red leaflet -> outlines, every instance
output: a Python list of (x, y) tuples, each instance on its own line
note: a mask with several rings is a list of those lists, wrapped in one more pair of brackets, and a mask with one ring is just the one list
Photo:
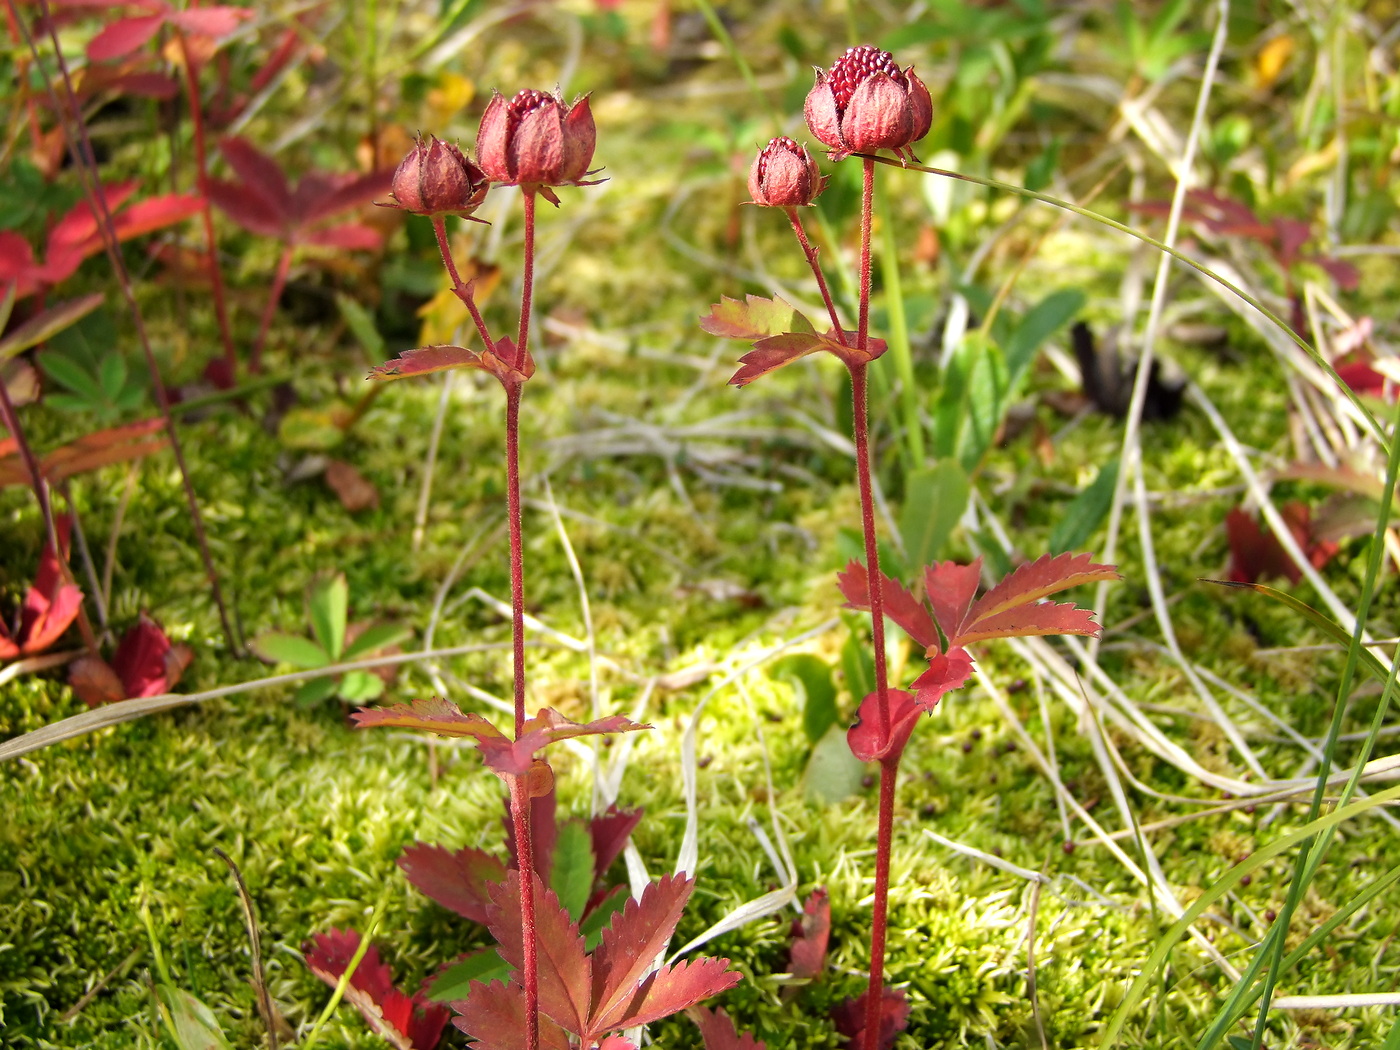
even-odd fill
[(328, 227), (321, 225), (335, 215), (366, 205), (389, 191), (392, 172), (387, 170), (364, 175), (307, 172), (293, 189), (277, 162), (242, 138), (228, 137), (220, 141), (220, 152), (238, 177), (238, 181), (208, 179), (206, 190), (210, 200), (239, 225), (256, 234), (279, 239), (291, 246), (308, 244), (357, 249), (375, 249), (383, 242), (378, 230), (355, 222)]
[(370, 370), (370, 378), (386, 380), (404, 378), (459, 368), (471, 368), (486, 372), (494, 376), (506, 387), (526, 381), (534, 374), (534, 361), (528, 353), (523, 363), (517, 360), (518, 355), (514, 342), (506, 337), (495, 342), (496, 351), (485, 350), (477, 351), (454, 345), (436, 345), (404, 351), (396, 358)]
[[(1241, 508), (1234, 508), (1227, 514), (1225, 524), (1231, 553), (1228, 577), (1233, 582), (1253, 583), (1269, 576), (1285, 577), (1295, 586), (1303, 575), (1272, 531), (1267, 531)], [(1340, 547), (1335, 541), (1323, 539), (1315, 534), (1310, 508), (1301, 502), (1293, 501), (1281, 507), (1281, 514), (1291, 534), (1314, 568), (1320, 569), (1333, 557)]]
[[(734, 986), (741, 975), (728, 970), (728, 960), (705, 958), (652, 970), (671, 937), (694, 884), (684, 876), (667, 877), (647, 887), (640, 901), (630, 900), (603, 935), (603, 942), (591, 957), (586, 954), (578, 925), (572, 922), (554, 894), (535, 876), (539, 995), (540, 1011), (587, 1047), (598, 1045), (622, 1049), (632, 1044), (618, 1038), (604, 1039), (610, 1032), (657, 1020)], [(501, 1030), (523, 1010), (523, 992), (513, 982), (505, 994), (474, 982), (468, 1000), (451, 1004), (462, 1015), (455, 1023), (484, 1046), (513, 1050), (519, 1045)], [(518, 968), (523, 960), (519, 873), (511, 870), (505, 882), (492, 888), (489, 929), (499, 942), (501, 957)]]
[[(410, 997), (395, 989), (389, 967), (380, 960), (377, 947), (370, 946), (355, 969), (346, 988), (345, 997), (358, 1008), (371, 1028), (399, 1050), (435, 1050), (450, 1014), (445, 1006), (429, 1002), (421, 991)], [(333, 988), (338, 985), (360, 943), (360, 936), (355, 930), (332, 931), (314, 937), (303, 948), (307, 964), (315, 975)]]
[[(890, 1050), (898, 1034), (907, 1027), (910, 1008), (906, 995), (902, 990), (885, 988), (882, 993), (879, 1047), (883, 1050)], [(851, 1047), (862, 1047), (864, 1038), (867, 993), (844, 1001), (832, 1011), (831, 1016), (837, 1031), (849, 1038)]]
[[(472, 1050), (527, 1050), (525, 1034), (527, 1009), (524, 989), (516, 983), (503, 984), (495, 982), (488, 984), (472, 981), (467, 999), (453, 1002), (450, 1006), (461, 1015), (453, 1019), (454, 1026), (476, 1039)], [(539, 1017), (539, 1045), (542, 1050), (571, 1050), (565, 1031), (545, 1017)]]
[[(966, 679), (966, 674), (962, 680), (941, 690), (925, 705), (922, 691), (917, 699), (914, 694), (898, 689), (888, 689), (890, 730), (888, 734), (882, 733), (878, 704), (878, 693), (873, 692), (862, 701), (854, 722), (847, 732), (848, 745), (856, 758), (863, 762), (879, 761), (888, 755), (897, 756), (902, 753), (921, 713), (930, 710), (941, 693), (960, 686)], [(971, 664), (969, 659), (967, 671), (970, 675)], [(942, 657), (933, 657), (931, 664)]]
[(801, 918), (794, 920), (791, 927), (792, 943), (790, 949), (788, 971), (793, 977), (812, 980), (820, 976), (824, 968), (831, 926), (831, 912), (828, 892), (825, 887), (818, 887), (805, 902)]
[(763, 375), (818, 350), (828, 350), (849, 366), (873, 361), (885, 352), (886, 344), (883, 340), (868, 338), (866, 352), (856, 352), (854, 333), (838, 333), (833, 329), (819, 334), (808, 319), (779, 296), (769, 300), (749, 294), (744, 302), (724, 297), (700, 321), (700, 327), (711, 335), (752, 341), (755, 349), (739, 359), (742, 366), (729, 381), (731, 385), (744, 386)]
[[(75, 586), (61, 583), (58, 555), (51, 544), (46, 544), (41, 554), (34, 583), (28, 590), (20, 608), (18, 619), (13, 632), (0, 619), (0, 660), (9, 660), (40, 653), (54, 644), (78, 615), (84, 593)], [(71, 519), (69, 515), (59, 515), (54, 522), (61, 550), (66, 562)]]
[[(213, 39), (227, 36), (244, 20), (252, 17), (254, 13), (251, 9), (226, 6), (214, 6), (180, 11), (162, 0), (140, 0), (123, 6), (136, 7), (148, 13), (124, 18), (105, 26), (89, 43), (86, 56), (93, 62), (107, 61), (127, 55), (150, 41), (164, 24), (168, 23), (190, 34)], [(53, 6), (107, 6), (81, 3), (57, 3)]]
[(70, 664), (69, 681), (75, 693), (91, 707), (127, 699), (154, 696), (169, 692), (179, 681), (194, 656), (188, 645), (173, 645), (160, 626), (143, 613), (137, 623), (125, 633), (110, 663), (94, 655), (84, 655)]
[(397, 862), (411, 884), (436, 902), (466, 918), (485, 925), (490, 902), (489, 891), (491, 884), (505, 880), (506, 868), (498, 859), (480, 850), (465, 848), (454, 852), (439, 846), (416, 843), (406, 849)]
[[(996, 638), (1060, 634), (1096, 635), (1099, 629), (1090, 612), (1066, 603), (1042, 603), (1040, 599), (1077, 585), (1121, 578), (1114, 567), (1093, 563), (1090, 554), (1066, 554), (1042, 557), (1018, 568), (974, 603), (981, 567), (981, 558), (966, 566), (949, 561), (924, 568), (924, 582), (932, 619), (911, 592), (889, 577), (883, 577), (882, 592), (888, 615), (925, 648), (930, 668), (913, 682), (918, 705), (928, 711), (944, 693), (963, 686), (974, 667), (964, 644)], [(890, 736), (878, 739), (878, 711), (868, 697), (860, 712), (861, 721), (847, 735), (855, 754), (864, 759), (902, 749), (912, 722), (902, 707), (897, 719), (892, 704)], [(851, 608), (870, 608), (869, 578), (864, 567), (853, 561), (837, 580)], [(946, 644), (946, 652), (932, 628), (935, 622)]]
[(694, 1007), (686, 1012), (699, 1028), (704, 1044), (705, 1050), (766, 1050), (766, 1045), (749, 1034), (739, 1035), (732, 1022), (722, 1010), (710, 1011), (702, 1007)]
[[(88, 434), (67, 445), (46, 454), (39, 462), (40, 472), (48, 483), (54, 484), (77, 474), (109, 465), (139, 458), (165, 448), (168, 442), (164, 434), (152, 437), (163, 430), (164, 422), (156, 418)], [(28, 473), (11, 440), (0, 442), (0, 489), (17, 484), (32, 484)]]
[(644, 812), (641, 808), (626, 811), (620, 810), (612, 804), (605, 813), (590, 819), (589, 826), (595, 864), (595, 878), (601, 880), (625, 847), (628, 839), (642, 818)]

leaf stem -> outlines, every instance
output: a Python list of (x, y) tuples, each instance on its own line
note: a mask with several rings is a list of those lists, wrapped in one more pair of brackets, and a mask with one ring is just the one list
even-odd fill
[(445, 219), (439, 215), (434, 215), (432, 221), (439, 250), (445, 266), (452, 281), (454, 294), (466, 305), (487, 350), (493, 354), (497, 354), (495, 343), (475, 302), (472, 284), (463, 284), (452, 256), (445, 229)]
[(286, 245), (281, 253), (263, 312), (260, 319), (258, 331), (249, 356), (248, 368), (251, 373), (259, 373), (261, 366), (261, 355), (268, 331), (287, 281), (295, 250), (294, 246)]
[(827, 283), (819, 262), (819, 252), (810, 242), (796, 208), (786, 208), (786, 212), (809, 265), (815, 277), (837, 339), (845, 345), (846, 335), (842, 327)]

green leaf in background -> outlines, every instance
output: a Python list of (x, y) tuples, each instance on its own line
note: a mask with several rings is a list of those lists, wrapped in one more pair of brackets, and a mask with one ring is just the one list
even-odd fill
[(103, 358), (99, 364), (98, 381), (107, 400), (116, 401), (122, 393), (129, 375), (129, 369), (123, 356), (119, 353), (112, 353)]
[(944, 459), (932, 467), (911, 472), (906, 481), (906, 496), (898, 521), (909, 567), (915, 573), (923, 567), (935, 562), (966, 507), (971, 492), (967, 476), (956, 459)]
[(949, 458), (956, 453), (964, 421), (964, 403), (973, 366), (987, 340), (978, 330), (967, 334), (944, 368), (939, 389), (931, 407), (932, 425), (932, 445), (930, 453), (937, 461)]
[(338, 309), (347, 326), (374, 362), (378, 362), (386, 357), (385, 342), (376, 325), (372, 314), (356, 300), (342, 292), (338, 292), (335, 297)]
[(962, 439), (959, 444), (959, 459), (964, 469), (970, 474), (975, 470), (993, 441), (1009, 403), (1010, 389), (1010, 376), (1004, 355), (996, 343), (989, 339), (982, 339), (980, 349), (969, 372), (965, 405), (965, 425), (961, 432)]
[(590, 896), (594, 880), (594, 858), (591, 835), (581, 820), (571, 819), (559, 823), (550, 878), (550, 886), (573, 921), (577, 923), (581, 918)]
[(845, 618), (850, 634), (842, 648), (841, 663), (847, 687), (857, 705), (876, 689), (874, 664), (863, 621), (851, 616)]
[(384, 690), (384, 680), (369, 671), (357, 670), (347, 672), (339, 684), (337, 692), (342, 699), (355, 704), (363, 704), (380, 697)]
[(630, 897), (628, 889), (624, 884), (613, 888), (584, 918), (580, 924), (580, 931), (584, 937), (586, 951), (593, 951), (601, 942), (603, 932), (610, 926), (615, 915), (621, 912)]
[[(21, 352), (48, 340), (77, 322), (101, 305), (104, 297), (101, 293), (95, 293), (78, 299), (56, 304), (29, 318), (0, 340), (0, 362)], [(0, 307), (0, 332), (8, 320), (9, 310)], [(9, 299), (12, 306), (14, 285), (10, 285), (11, 293)]]
[(180, 1050), (232, 1050), (211, 1010), (191, 994), (180, 989), (159, 983), (156, 987), (156, 993), (167, 1021), (172, 1029), (170, 1034)]
[(810, 798), (829, 804), (837, 803), (860, 791), (867, 767), (855, 757), (848, 745), (845, 728), (839, 725), (832, 725), (814, 748), (804, 776), (804, 792)]
[(299, 708), (308, 708), (321, 703), (336, 695), (340, 684), (338, 679), (332, 676), (310, 680), (302, 685), (294, 696), (293, 701)]
[(84, 368), (70, 357), (54, 351), (48, 351), (38, 355), (38, 364), (47, 376), (90, 404), (99, 406), (105, 402), (104, 391), (96, 379)]
[(302, 406), (288, 411), (278, 426), (278, 438), (282, 445), (290, 449), (309, 451), (328, 451), (339, 446), (345, 440), (345, 428), (342, 421), (348, 416), (349, 408), (342, 403), (334, 401), (331, 405), (318, 407)]
[(1382, 1047), (1381, 1050), (1400, 1050), (1400, 1018), (1397, 1018), (1390, 1030)]
[[(866, 561), (863, 534), (859, 530), (843, 527), (838, 530), (836, 540), (837, 555), (842, 567), (853, 560), (865, 565)], [(881, 572), (896, 579), (902, 579), (906, 576), (904, 560), (895, 549), (882, 538), (877, 538), (877, 550)]]
[(313, 635), (330, 656), (333, 662), (338, 661), (343, 653), (348, 611), (348, 586), (344, 574), (337, 574), (331, 577), (319, 579), (312, 587), (308, 600), (308, 613)]
[(831, 668), (825, 661), (812, 654), (795, 654), (783, 658), (774, 663), (769, 672), (771, 679), (790, 681), (802, 704), (802, 725), (809, 742), (816, 744), (839, 718), (836, 702), (836, 691)]
[(1084, 293), (1077, 289), (1062, 289), (1046, 296), (1025, 314), (1006, 341), (1005, 352), (1007, 366), (1010, 373), (1013, 397), (1034, 361), (1035, 354), (1052, 335), (1071, 321), (1082, 309), (1086, 301)]
[(1027, 164), (1024, 179), (1025, 187), (1033, 191), (1040, 191), (1050, 184), (1059, 165), (1062, 138), (1056, 135), (1052, 140), (1047, 150)]
[(513, 968), (502, 959), (495, 948), (485, 948), (465, 955), (428, 980), (427, 985), (428, 998), (435, 1002), (450, 1002), (467, 998), (472, 981), (484, 983), (507, 980)]
[(256, 636), (249, 644), (249, 648), (260, 658), (275, 663), (285, 663), (301, 669), (312, 669), (326, 666), (332, 662), (328, 653), (317, 643), (307, 638), (274, 632)]
[(343, 655), (344, 660), (352, 660), (395, 645), (411, 637), (412, 630), (400, 624), (389, 623), (370, 626), (360, 633), (345, 648)]
[(1094, 481), (1076, 496), (1067, 508), (1064, 516), (1052, 529), (1047, 541), (1051, 555), (1083, 548), (1107, 515), (1111, 506), (1118, 473), (1118, 460), (1113, 460), (1101, 467)]

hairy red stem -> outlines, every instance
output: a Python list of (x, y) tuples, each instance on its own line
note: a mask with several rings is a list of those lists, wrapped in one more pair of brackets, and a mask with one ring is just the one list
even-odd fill
[(539, 1050), (537, 936), (535, 914), (533, 849), (531, 820), (531, 802), (524, 777), (516, 776), (510, 779), (510, 792), (513, 823), (517, 848), (520, 879), (523, 945), (522, 980), (526, 995), (525, 1038), (526, 1050)]
[(261, 356), (268, 330), (275, 314), (287, 281), (295, 250), (294, 246), (288, 245), (282, 251), (265, 306), (260, 319), (258, 331), (249, 356), (249, 372), (258, 373), (261, 366)]
[[(853, 426), (872, 619), (872, 637), (878, 710), (882, 735), (888, 738), (890, 727), (882, 587), (874, 513), (869, 438), (867, 363), (850, 366), (853, 398)], [(898, 755), (882, 758), (871, 946), (870, 979), (867, 993), (864, 1050), (879, 1050), (890, 859), (893, 825), (894, 795)], [(863, 352), (868, 347), (871, 276), (871, 237), (874, 185), (874, 159), (864, 157), (861, 226), (859, 306), (856, 349)]]
[[(208, 255), (208, 268), (216, 316), (231, 378), (237, 375), (238, 362), (229, 321), (221, 272), (217, 257), (217, 243), (213, 224), (212, 207), (207, 194), (208, 167), (206, 141), (202, 110), (202, 104), (194, 62), (182, 31), (176, 29), (176, 35), (181, 51), (192, 124), (193, 142), (195, 151), (197, 184), (202, 200), (201, 212)], [(256, 365), (250, 364), (250, 371), (257, 371)]]
[[(87, 128), (77, 104), (71, 77), (46, 0), (39, 0), (40, 13), (48, 33), (67, 96), (69, 127), (64, 116), (65, 111), (52, 82), (46, 77), (46, 89), (60, 121), (65, 124), (65, 133), (75, 165), (88, 179), (79, 179), (82, 191), (97, 220), (106, 250), (131, 315), (152, 382), (152, 386), (179, 471), (199, 551), (230, 652), (238, 652), (240, 648), (230, 622), (210, 550), (197, 498), (174, 421), (169, 398), (120, 249), (107, 199), (99, 177)], [(35, 40), (21, 22), (21, 30), (38, 67), (43, 68)], [(7, 0), (12, 9), (15, 0)]]
[(846, 335), (840, 323), (834, 303), (818, 259), (819, 251), (811, 245), (796, 208), (787, 208), (786, 211), (809, 266), (815, 277), (824, 303), (837, 338), (842, 344), (846, 344)]
[(434, 215), (432, 221), (441, 257), (452, 281), (454, 293), (466, 306), (486, 347), (493, 355), (497, 354), (496, 347), (482, 316), (475, 302), (472, 285), (464, 283), (461, 279), (451, 252), (445, 228), (445, 221), (442, 216)]
[(517, 342), (516, 363), (521, 366), (528, 358), (528, 339), (532, 304), (534, 269), (535, 212), (536, 196), (534, 189), (523, 188), (524, 206), (524, 221), (523, 264), (520, 321)]

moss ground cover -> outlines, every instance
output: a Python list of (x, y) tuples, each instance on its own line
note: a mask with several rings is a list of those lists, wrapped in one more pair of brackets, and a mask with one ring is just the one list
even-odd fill
[[(608, 709), (627, 712), (653, 677), (709, 666), (715, 673), (653, 688), (619, 800), (647, 811), (633, 841), (652, 875), (672, 870), (683, 832), (682, 738), (698, 702), (728, 673), (775, 645), (836, 619), (799, 648), (833, 665), (843, 718), (857, 706), (840, 657), (857, 619), (842, 620), (834, 576), (859, 545), (860, 513), (848, 447), (849, 396), (835, 362), (806, 361), (741, 392), (724, 387), (737, 355), (695, 325), (709, 304), (741, 290), (818, 301), (784, 226), (739, 205), (750, 149), (795, 125), (810, 72), (848, 33), (840, 9), (805, 22), (780, 5), (741, 4), (720, 13), (784, 125), (773, 125), (702, 17), (657, 5), (570, 5), (499, 23), (484, 4), (363, 11), (309, 30), (334, 61), (296, 66), (246, 131), (265, 144), (293, 125), (292, 166), (343, 166), (371, 119), (362, 99), (382, 91), (376, 123), (469, 137), (492, 84), (592, 89), (606, 183), (540, 212), (537, 362), (525, 416), (527, 613), (572, 641), (586, 636), (577, 588), (548, 509), (552, 494), (586, 580)], [(143, 975), (154, 968), (141, 907), (180, 984), (213, 1008), (234, 1046), (262, 1045), (240, 908), (216, 845), (239, 863), (260, 915), (272, 997), (303, 1034), (328, 997), (298, 956), (309, 934), (365, 922), (382, 905), (376, 941), (406, 988), (487, 936), (411, 890), (393, 862), (413, 840), (497, 849), (503, 840), (501, 788), (473, 753), (406, 733), (352, 731), (339, 705), (297, 709), (287, 688), (256, 691), (101, 731), (0, 765), (0, 1043), (17, 1047), (168, 1047)], [(1062, 823), (1061, 789), (1110, 830), (1132, 864), (1146, 863), (1114, 793), (1120, 784), (1171, 893), (1188, 904), (1239, 859), (1303, 823), (1305, 806), (1261, 803), (1197, 817), (1228, 794), (1150, 749), (1128, 728), (1055, 692), (1045, 667), (1000, 643), (979, 654), (979, 676), (916, 730), (898, 793), (888, 982), (909, 993), (911, 1020), (895, 1046), (1089, 1047), (1171, 917), (1073, 813)], [(453, 383), (421, 544), (412, 535), (441, 380), (387, 384), (334, 449), (297, 447), (276, 424), (288, 394), (262, 390), (181, 426), (216, 562), (241, 630), (304, 632), (307, 584), (333, 570), (349, 579), (353, 619), (398, 620), (439, 646), (509, 642), (509, 623), (481, 595), (508, 600), (498, 393), (468, 374)], [(936, 123), (922, 158), (1029, 185), (1053, 151), (1046, 184), (1072, 198), (1121, 161), (1097, 208), (1161, 234), (1125, 202), (1172, 194), (1152, 120), (1186, 134), (1208, 40), (1183, 23), (1156, 24), (1123, 55), (1118, 22), (1072, 5), (1013, 30), (989, 9), (953, 6), (925, 18), (853, 13), (858, 30), (934, 70)], [(798, 874), (797, 896), (828, 886), (834, 919), (827, 975), (800, 988), (785, 979), (791, 907), (708, 944), (746, 976), (721, 1005), (771, 1047), (841, 1047), (829, 1010), (865, 986), (875, 791), (868, 783), (834, 802), (811, 791), (800, 696), (761, 664), (712, 696), (698, 728), (699, 884), (679, 930), (680, 944), (785, 879), (763, 846), (777, 821)], [(1154, 551), (1148, 560), (1129, 509), (1097, 664), (1159, 732), (1210, 774), (1259, 780), (1163, 645), (1146, 577), (1161, 577), (1181, 652), (1310, 739), (1325, 735), (1344, 657), (1283, 606), (1195, 582), (1227, 572), (1226, 513), (1243, 500), (1242, 472), (1204, 413), (1190, 404), (1171, 420), (1146, 424), (1141, 445)], [(1261, 211), (1327, 225), (1329, 92), (1360, 99), (1342, 242), (1395, 241), (1382, 116), (1398, 90), (1392, 73), (1367, 86), (1294, 59), (1269, 80), (1261, 52), (1282, 34), (1308, 55), (1314, 31), (1342, 54), (1366, 54), (1370, 33), (1290, 12), (1234, 13), (1199, 177)], [(1077, 286), (1101, 338), (1150, 287), (1156, 258), (1115, 233), (911, 171), (892, 175), (915, 371), (935, 412), (954, 290), (973, 284), (992, 294), (1023, 262), (1005, 307), (1019, 315), (1050, 292)], [(312, 256), (298, 264), (266, 344), (266, 371), (289, 377), (297, 408), (360, 398), (367, 367), (419, 342), (417, 307), (438, 290), (430, 227), (394, 221), (383, 255)], [(75, 478), (71, 495), (94, 548), (123, 520), (108, 620), (123, 627), (145, 609), (197, 655), (180, 689), (201, 691), (271, 671), (225, 649), (172, 460), (162, 453), (132, 466)], [(1078, 386), (1062, 329), (1035, 362), (1024, 421), (991, 449), (973, 480), (987, 508), (954, 532), (943, 558), (990, 550), (1000, 526), (1018, 555), (1042, 553), (1074, 498), (1122, 448), (1122, 421), (1054, 404)], [(1175, 274), (1160, 346), (1218, 409), (1256, 464), (1275, 468), (1299, 459), (1297, 379), (1260, 331), (1193, 278)], [(1393, 990), (1395, 904), (1383, 895), (1279, 985), (1291, 998)], [(1130, 1046), (1193, 1047), (1233, 981), (1201, 943), (1184, 941), (1127, 1031)], [(1230, 264), (1280, 311), (1295, 278), (1373, 318), (1383, 348), (1396, 322), (1384, 256), (1358, 255), (1359, 284), (1345, 296), (1316, 268), (1290, 276), (1255, 242), (1193, 235), (1199, 255)], [(171, 381), (192, 383), (219, 340), (208, 297), (142, 271), (137, 292)], [(1373, 816), (1348, 826), (1300, 904), (1289, 949), (1384, 870), (1394, 827)], [(1239, 968), (1284, 901), (1293, 862), (1283, 856), (1209, 912), (1202, 938)], [(1395, 1020), (1393, 1006), (1276, 1010), (1265, 1046), (1379, 1047)], [(386, 698), (511, 693), (505, 649), (399, 669)], [(32, 576), (44, 530), (32, 496), (19, 485), (0, 491), (0, 606), (8, 615)], [(590, 705), (588, 658), (547, 632), (533, 632), (531, 701), (583, 719)], [(85, 711), (59, 669), (0, 683), (0, 739)], [(875, 365), (877, 477), (896, 514), (907, 495), (907, 434), (894, 359)], [(230, 296), (240, 337), (251, 339), (276, 251), (228, 226)], [(1283, 727), (1216, 687), (1269, 779), (1315, 772)], [(113, 173), (168, 179), (169, 147), (147, 151), (110, 116), (93, 121)], [(504, 266), (522, 231), (494, 193), (481, 213), (495, 225), (456, 232), (463, 255)], [(823, 201), (824, 259), (849, 270), (856, 186), (840, 171)], [(379, 506), (351, 514), (314, 473), (326, 455), (349, 462), (379, 490)], [(1357, 608), (1370, 537), (1346, 538), (1322, 575), (1343, 604)], [(30, 442), (49, 449), (90, 429), (88, 419), (41, 403), (22, 409)], [(1380, 695), (1364, 681), (1352, 697), (1336, 762), (1348, 769)], [(562, 810), (585, 812), (592, 774), (578, 753), (556, 761)], [(338, 291), (370, 309), (388, 352), (374, 359), (333, 304)], [(321, 1045), (384, 1045), (342, 1006)], [(130, 322), (112, 294), (101, 316), (121, 354), (137, 361)], [(1311, 478), (1279, 479), (1271, 498), (1320, 504), (1331, 492)], [(700, 1046), (694, 1025), (678, 1017), (652, 1027), (657, 1046)], [(1108, 130), (1149, 85), (1150, 120), (1115, 138)], [(1047, 878), (1045, 885), (947, 847), (926, 831)], [(922, 667), (898, 633), (889, 647), (897, 683)], [(1371, 633), (1392, 637), (1396, 598), (1381, 588)], [(72, 292), (111, 287), (100, 260), (78, 274)], [(1096, 717), (1122, 764), (1107, 773), (1093, 745)], [(509, 321), (509, 269), (487, 317)], [(1314, 99), (1295, 124), (1269, 111)], [(875, 328), (890, 316), (877, 278)], [(1017, 726), (1055, 762), (1044, 770)], [(1182, 321), (1218, 328), (1204, 344)], [(463, 560), (436, 616), (438, 589)]]

